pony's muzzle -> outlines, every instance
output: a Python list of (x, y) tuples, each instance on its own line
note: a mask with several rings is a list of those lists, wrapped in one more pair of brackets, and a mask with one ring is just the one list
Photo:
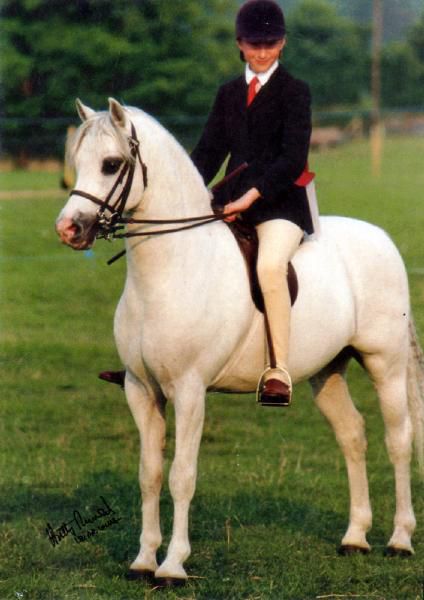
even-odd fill
[(79, 214), (71, 218), (63, 216), (59, 217), (56, 223), (56, 231), (62, 242), (76, 250), (84, 250), (88, 248), (93, 244), (96, 234), (97, 222), (97, 218), (92, 216), (88, 217)]

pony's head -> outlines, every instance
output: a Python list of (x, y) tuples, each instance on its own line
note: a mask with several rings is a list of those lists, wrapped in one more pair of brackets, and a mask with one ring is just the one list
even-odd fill
[(134, 126), (130, 119), (130, 110), (125, 108), (114, 99), (109, 99), (109, 110), (105, 112), (96, 112), (79, 101), (75, 101), (82, 123), (67, 145), (67, 161), (75, 167), (77, 178), (75, 187), (56, 222), (56, 230), (62, 242), (78, 250), (84, 250), (92, 245), (103, 220), (108, 220), (115, 211), (122, 212), (130, 211), (138, 205), (146, 185), (146, 169), (138, 152)]

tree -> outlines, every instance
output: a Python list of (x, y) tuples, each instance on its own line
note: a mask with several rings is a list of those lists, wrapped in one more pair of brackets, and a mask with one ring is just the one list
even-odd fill
[(408, 43), (402, 42), (394, 42), (385, 48), (383, 52), (382, 69), (382, 96), (383, 106), (392, 107), (412, 108), (422, 106), (424, 101), (424, 69), (423, 64), (418, 59), (412, 48)]
[[(2, 116), (14, 119), (75, 117), (74, 101), (77, 96), (97, 109), (105, 108), (108, 96), (115, 96), (125, 103), (138, 106), (158, 117), (183, 114), (204, 115), (208, 110), (218, 83), (234, 74), (239, 66), (238, 53), (235, 49), (233, 23), (237, 6), (230, 0), (116, 0), (75, 0), (71, 3), (60, 0), (3, 0), (0, 15), (0, 49), (2, 56), (0, 71), (2, 86)], [(28, 142), (34, 147), (42, 133), (40, 124), (31, 121), (32, 139)], [(8, 126), (15, 126), (9, 119)]]
[(231, 13), (236, 12), (232, 2), (220, 0), (115, 0), (111, 2), (103, 0), (79, 0), (70, 3), (54, 0), (4, 0), (1, 12), (2, 57), (1, 74), (4, 90), (5, 114), (16, 116), (41, 115), (50, 117), (72, 113), (76, 95), (97, 106), (104, 106), (107, 95), (115, 95), (127, 102), (143, 106), (156, 114), (172, 114), (184, 112), (203, 114), (218, 81), (231, 75), (237, 63), (237, 53), (232, 51), (234, 43)]
[(414, 53), (420, 62), (424, 65), (424, 12), (422, 12), (421, 17), (411, 29), (407, 38), (410, 45)]
[(424, 102), (424, 12), (421, 18), (410, 30), (405, 42), (397, 42), (390, 44), (385, 48), (383, 56), (383, 104), (392, 107), (422, 107)]
[(285, 59), (290, 70), (297, 76), (307, 81), (311, 87), (314, 105), (318, 107), (325, 107), (358, 103), (367, 84), (365, 67), (367, 55), (363, 40), (363, 32), (360, 27), (347, 18), (338, 15), (335, 8), (326, 0), (303, 0), (288, 16), (288, 43), (285, 53)]
[[(384, 37), (384, 41), (405, 40), (407, 30), (422, 11), (422, 0), (384, 0), (383, 7)], [(341, 14), (350, 17), (363, 24), (369, 24), (372, 20), (372, 1), (370, 0), (339, 0), (331, 0), (332, 3), (337, 6)]]

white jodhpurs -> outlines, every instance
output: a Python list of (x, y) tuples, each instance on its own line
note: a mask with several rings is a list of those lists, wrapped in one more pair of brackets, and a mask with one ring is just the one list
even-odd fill
[(259, 241), (257, 270), (260, 286), (263, 294), (277, 366), (283, 373), (287, 371), (290, 329), (291, 301), (287, 281), (288, 264), (298, 247), (303, 237), (303, 231), (295, 224), (285, 219), (275, 219), (256, 225)]

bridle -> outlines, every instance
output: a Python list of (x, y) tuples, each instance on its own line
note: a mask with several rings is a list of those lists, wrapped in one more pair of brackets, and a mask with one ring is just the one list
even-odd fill
[[(138, 161), (142, 170), (144, 188), (146, 189), (148, 184), (147, 166), (142, 159), (140, 151), (140, 143), (133, 123), (131, 121), (131, 135), (128, 137), (131, 159), (124, 162), (112, 187), (104, 200), (82, 190), (75, 189), (71, 190), (70, 195), (76, 195), (86, 198), (99, 206), (96, 216), (96, 239), (104, 239), (108, 240), (144, 236), (158, 235), (181, 231), (197, 227), (217, 221), (223, 220), (226, 216), (219, 210), (207, 215), (177, 219), (144, 219), (124, 218), (123, 215), (128, 197), (132, 187), (136, 166)], [(180, 227), (154, 230), (117, 233), (129, 224), (184, 224)], [(215, 191), (229, 180), (247, 167), (247, 163), (244, 163), (234, 171), (228, 175), (211, 189)], [(123, 185), (121, 192), (113, 203), (111, 203), (119, 184)], [(109, 265), (123, 255), (125, 250), (108, 261)]]
[[(93, 202), (99, 206), (96, 217), (97, 218), (96, 237), (110, 240), (117, 237), (116, 233), (121, 227), (122, 217), (125, 207), (133, 182), (137, 161), (139, 161), (142, 171), (144, 189), (148, 185), (147, 168), (141, 157), (138, 140), (135, 128), (133, 123), (131, 123), (131, 134), (128, 138), (131, 158), (124, 162), (112, 187), (104, 200), (82, 190), (75, 189), (71, 190), (70, 195), (78, 195), (87, 199)], [(123, 185), (121, 192), (113, 203), (111, 202), (119, 185)], [(105, 211), (109, 211), (109, 216)]]

